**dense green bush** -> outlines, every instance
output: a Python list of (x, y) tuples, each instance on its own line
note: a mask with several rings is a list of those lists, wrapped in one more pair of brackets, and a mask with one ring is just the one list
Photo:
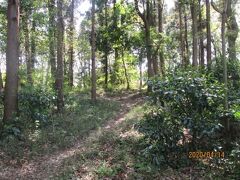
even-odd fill
[[(212, 76), (192, 70), (183, 70), (185, 71), (178, 70), (178, 71), (169, 73), (165, 80), (154, 80), (150, 82), (152, 87), (152, 92), (150, 95), (150, 99), (154, 106), (151, 113), (147, 114), (144, 120), (139, 125), (139, 129), (145, 136), (149, 145), (146, 149), (152, 157), (154, 154), (154, 161), (157, 162), (162, 161), (171, 165), (175, 163), (172, 158), (177, 159), (181, 159), (186, 156), (188, 151), (198, 151), (196, 150), (207, 151), (214, 150), (214, 145), (218, 148), (218, 143), (212, 143), (211, 138), (213, 136), (222, 129), (222, 125), (220, 123), (221, 116), (225, 115), (223, 108), (224, 89), (222, 84), (218, 83)], [(185, 143), (184, 129), (189, 131), (190, 140)]]
[(26, 86), (20, 90), (18, 98), (19, 108), (19, 113), (20, 117), (25, 118), (32, 120), (32, 122), (39, 122), (40, 125), (46, 123), (49, 115), (54, 105), (55, 97), (55, 93), (50, 90), (43, 89), (40, 87), (32, 87)]

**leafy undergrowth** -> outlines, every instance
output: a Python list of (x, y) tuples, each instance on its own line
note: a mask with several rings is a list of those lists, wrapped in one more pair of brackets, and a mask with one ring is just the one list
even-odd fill
[(53, 176), (56, 179), (129, 179), (187, 179), (191, 178), (206, 179), (211, 179), (213, 175), (218, 173), (217, 170), (212, 171), (212, 169), (200, 162), (197, 162), (190, 167), (186, 167), (176, 170), (169, 168), (158, 168), (147, 161), (142, 154), (145, 144), (143, 140), (143, 136), (137, 132), (134, 126), (143, 116), (145, 107), (141, 105), (134, 108), (125, 116), (123, 121), (114, 129), (100, 129), (85, 145), (84, 151), (79, 152), (64, 160), (57, 173)]
[(35, 122), (36, 127), (32, 128), (21, 129), (21, 133), (17, 136), (9, 135), (0, 141), (0, 159), (3, 164), (14, 165), (20, 165), (26, 162), (39, 156), (50, 154), (60, 150), (63, 150), (72, 146), (73, 146), (76, 141), (83, 136), (84, 136), (91, 130), (95, 129), (100, 126), (116, 114), (119, 108), (119, 102), (100, 99), (94, 104), (88, 99), (86, 95), (77, 95), (67, 100), (65, 105), (66, 109), (64, 115), (52, 115), (45, 126), (38, 127), (38, 122)]

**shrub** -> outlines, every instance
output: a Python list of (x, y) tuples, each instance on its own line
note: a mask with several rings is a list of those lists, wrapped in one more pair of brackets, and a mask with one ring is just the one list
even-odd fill
[(44, 90), (40, 87), (32, 87), (26, 86), (20, 90), (18, 98), (19, 108), (19, 113), (20, 117), (32, 120), (32, 122), (38, 122), (39, 124), (40, 125), (46, 123), (51, 110), (54, 104), (55, 98), (56, 100), (54, 93), (49, 90)]
[[(149, 145), (147, 146), (146, 151), (155, 158), (155, 162), (160, 161), (176, 166), (174, 159), (178, 158), (180, 160), (184, 158), (186, 159), (181, 152), (185, 151), (187, 156), (187, 151), (206, 150), (204, 151), (213, 150), (212, 144), (217, 146), (217, 143), (211, 143), (210, 139), (216, 132), (222, 128), (219, 120), (224, 114), (223, 107), (224, 89), (222, 84), (221, 84), (210, 75), (192, 70), (183, 70), (185, 71), (177, 70), (179, 71), (169, 73), (165, 80), (161, 80), (157, 79), (150, 82), (152, 87), (152, 92), (150, 95), (150, 99), (154, 106), (151, 113), (147, 114), (144, 120), (139, 123), (139, 131), (143, 133)], [(189, 134), (184, 136), (184, 131), (189, 130)], [(187, 135), (191, 139), (185, 141)]]

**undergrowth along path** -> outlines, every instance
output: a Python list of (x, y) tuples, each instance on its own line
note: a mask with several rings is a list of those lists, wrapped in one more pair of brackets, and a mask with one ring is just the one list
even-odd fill
[[(77, 154), (81, 154), (85, 149), (85, 145), (90, 141), (100, 134), (98, 134), (99, 129), (96, 129), (89, 132), (87, 136), (76, 141), (75, 145), (70, 148), (64, 150), (58, 151), (53, 154), (44, 156), (37, 158), (25, 163), (23, 163), (21, 167), (13, 167), (7, 166), (0, 169), (0, 179), (4, 180), (15, 179), (50, 179), (54, 178), (55, 174), (58, 174), (59, 167), (61, 166), (65, 159), (69, 158)], [(118, 113), (113, 118), (108, 120), (104, 125), (100, 127), (101, 131), (107, 130), (114, 131), (119, 124), (124, 121), (125, 115), (135, 106), (143, 101), (141, 94), (127, 94), (127, 95), (115, 97), (107, 97), (107, 99), (120, 102), (120, 108)]]

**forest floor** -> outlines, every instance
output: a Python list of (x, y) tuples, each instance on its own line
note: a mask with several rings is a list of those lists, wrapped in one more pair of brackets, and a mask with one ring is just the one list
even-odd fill
[(204, 172), (198, 169), (197, 171), (192, 168), (186, 168), (176, 171), (172, 169), (166, 169), (162, 171), (157, 170), (146, 162), (140, 153), (141, 148), (141, 136), (133, 126), (144, 116), (144, 98), (139, 94), (122, 95), (124, 96), (108, 97), (104, 97), (107, 99), (121, 104), (115, 115), (104, 123), (99, 127), (89, 131), (86, 135), (76, 140), (74, 144), (70, 147), (55, 151), (52, 153), (44, 154), (25, 161), (19, 165), (6, 165), (0, 163), (0, 179), (4, 180), (5, 179), (27, 179), (81, 179), (85, 180), (96, 179), (193, 179), (202, 177)]

